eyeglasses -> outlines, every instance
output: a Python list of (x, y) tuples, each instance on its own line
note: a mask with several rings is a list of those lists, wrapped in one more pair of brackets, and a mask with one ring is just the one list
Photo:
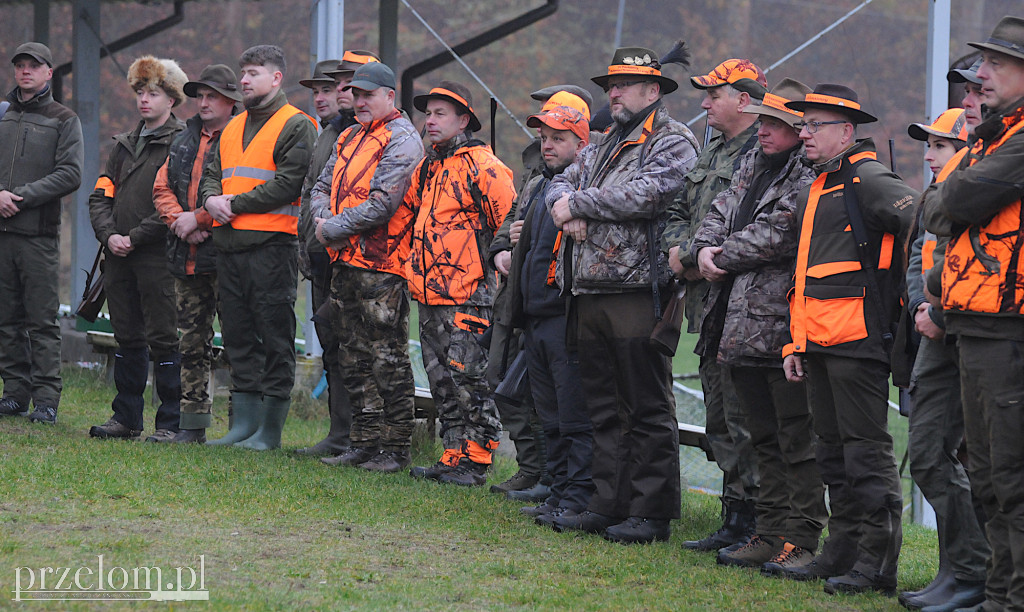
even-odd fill
[(622, 81), (614, 83), (609, 83), (604, 87), (604, 91), (608, 93), (615, 89), (624, 90), (634, 85), (646, 82), (648, 82), (644, 80), (634, 80), (630, 81)]
[(799, 131), (806, 129), (809, 134), (813, 134), (817, 133), (821, 126), (826, 125), (841, 124), (850, 123), (849, 121), (839, 120), (834, 120), (832, 121), (823, 121), (801, 122), (797, 122), (793, 124), (793, 127)]

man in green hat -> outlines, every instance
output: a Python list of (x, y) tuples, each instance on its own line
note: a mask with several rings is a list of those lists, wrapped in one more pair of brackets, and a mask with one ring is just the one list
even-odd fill
[(972, 490), (987, 514), (986, 533), (993, 553), (987, 569), (985, 610), (1024, 610), (1024, 487), (1020, 486), (1024, 467), (1024, 445), (1020, 444), (1024, 423), (1024, 290), (1021, 286), (1024, 271), (1021, 187), (1024, 182), (1024, 18), (1004, 16), (986, 41), (967, 43), (982, 51), (982, 62), (977, 71), (984, 98), (982, 121), (974, 130), (975, 142), (957, 170), (925, 196), (925, 227), (939, 236), (951, 236), (942, 270), (942, 304), (947, 333), (958, 335), (959, 361)]

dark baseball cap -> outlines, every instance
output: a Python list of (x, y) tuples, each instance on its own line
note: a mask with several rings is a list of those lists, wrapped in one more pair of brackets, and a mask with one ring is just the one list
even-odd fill
[(27, 55), (33, 58), (38, 62), (47, 64), (51, 68), (54, 66), (50, 49), (44, 44), (36, 42), (27, 42), (17, 47), (11, 60), (13, 64), (17, 58), (22, 55)]
[(360, 89), (366, 91), (373, 91), (381, 87), (387, 87), (392, 89), (396, 89), (396, 85), (395, 76), (392, 70), (384, 64), (379, 62), (370, 62), (362, 66), (355, 71), (353, 75), (352, 80), (343, 90), (354, 88)]

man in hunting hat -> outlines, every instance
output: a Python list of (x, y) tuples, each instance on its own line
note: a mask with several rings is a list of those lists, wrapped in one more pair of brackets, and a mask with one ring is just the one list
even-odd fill
[(199, 109), (197, 114), (186, 121), (185, 127), (172, 141), (167, 160), (157, 173), (153, 188), (154, 205), (162, 220), (168, 225), (167, 254), (176, 289), (178, 325), (180, 332), (182, 402), (178, 433), (172, 441), (178, 443), (206, 443), (205, 430), (211, 425), (212, 403), (208, 391), (213, 355), (213, 324), (217, 306), (216, 252), (210, 235), (213, 219), (199, 203), (199, 188), (203, 171), (219, 141), (221, 132), (233, 115), (242, 98), (232, 69), (222, 63), (205, 67), (198, 80), (186, 82), (182, 90), (186, 96), (196, 99)]
[(395, 76), (389, 67), (377, 61), (358, 67), (347, 87), (354, 97), (358, 124), (344, 130), (311, 192), (310, 203), (317, 225), (316, 237), (327, 246), (332, 261), (331, 308), (341, 372), (352, 403), (351, 448), (321, 460), (328, 465), (354, 466), (378, 472), (397, 472), (409, 466), (413, 420), (414, 382), (408, 351), (408, 292), (402, 270), (408, 255), (412, 213), (403, 203), (415, 165), (423, 158), (423, 145), (412, 124), (395, 107)]
[(145, 56), (133, 61), (128, 72), (128, 83), (134, 92), (140, 120), (134, 130), (117, 135), (105, 169), (89, 199), (90, 219), (97, 239), (105, 248), (104, 284), (110, 318), (118, 348), (115, 354), (114, 381), (117, 393), (112, 402), (113, 415), (107, 422), (90, 428), (89, 435), (98, 438), (137, 438), (143, 429), (143, 411), (150, 359), (154, 362), (154, 382), (160, 401), (156, 416), (156, 430), (146, 441), (170, 442), (178, 432), (180, 415), (180, 360), (173, 278), (169, 270), (166, 254), (167, 227), (158, 217), (154, 206), (153, 187), (156, 173), (166, 160), (173, 138), (185, 126), (171, 111), (185, 100), (183, 88), (188, 78), (174, 60)]
[(711, 359), (718, 361), (737, 394), (761, 478), (756, 503), (756, 533), (739, 549), (724, 548), (718, 552), (719, 564), (762, 568), (773, 574), (811, 562), (826, 520), (824, 489), (814, 458), (812, 422), (804, 385), (787, 382), (782, 369), (782, 347), (789, 339), (787, 294), (790, 288), (797, 241), (796, 204), (798, 193), (814, 181), (813, 171), (802, 163), (802, 145), (794, 125), (802, 116), (784, 105), (812, 91), (805, 84), (785, 78), (759, 102), (749, 103), (742, 112), (761, 117), (757, 128), (758, 144), (740, 159), (739, 169), (733, 175), (729, 188), (717, 195), (692, 240), (691, 255), (703, 277), (711, 283), (701, 318), (701, 338), (720, 337)]
[(875, 590), (894, 595), (901, 542), (902, 493), (887, 421), (892, 331), (901, 309), (900, 292), (904, 270), (902, 246), (910, 226), (916, 192), (878, 161), (872, 140), (855, 140), (856, 125), (877, 120), (861, 108), (856, 92), (842, 85), (820, 84), (802, 100), (787, 102), (787, 108), (805, 113), (799, 124), (807, 158), (818, 178), (800, 193), (797, 205), (799, 232), (794, 288), (790, 299), (791, 341), (783, 348), (785, 375), (792, 382), (806, 381), (816, 437), (816, 460), (830, 499), (829, 537), (821, 554), (807, 566), (786, 570), (785, 575), (801, 579), (828, 578), (824, 589), (829, 593)]
[[(700, 333), (703, 304), (709, 290), (709, 282), (701, 276), (692, 248), (693, 236), (717, 195), (729, 187), (730, 178), (739, 168), (741, 158), (757, 144), (758, 115), (744, 112), (745, 107), (765, 96), (766, 80), (761, 69), (748, 59), (730, 59), (721, 63), (706, 75), (691, 77), (691, 85), (705, 93), (702, 105), (707, 114), (707, 125), (719, 132), (703, 149), (693, 169), (687, 173), (685, 186), (671, 206), (663, 245), (668, 248), (669, 262), (680, 281), (686, 284), (685, 311), (689, 333)], [(746, 541), (754, 532), (754, 507), (758, 487), (757, 463), (737, 397), (724, 366), (717, 362), (717, 337), (706, 337), (702, 335), (694, 352), (701, 356), (699, 369), (706, 408), (706, 430), (715, 459), (723, 473), (722, 510), (723, 524), (719, 529), (701, 540), (683, 542), (685, 547), (696, 550), (711, 551)]]
[(1020, 280), (1024, 274), (1021, 186), (1024, 182), (1024, 18), (1006, 16), (1000, 21), (986, 41), (967, 43), (982, 51), (982, 62), (977, 71), (984, 99), (982, 122), (975, 129), (973, 146), (959, 166), (925, 198), (925, 225), (931, 232), (951, 236), (942, 271), (941, 301), (947, 333), (958, 336), (959, 360), (972, 489), (987, 514), (986, 532), (992, 552), (987, 573), (985, 610), (1024, 610), (1024, 488), (1020, 485), (1024, 468), (1024, 448), (1019, 439), (1024, 427), (1024, 320), (1024, 294)]
[[(368, 62), (378, 61), (375, 55), (366, 51), (345, 51), (342, 60), (325, 60), (317, 64), (312, 78), (299, 83), (313, 90), (322, 129), (317, 139), (303, 186), (299, 227), (299, 257), (300, 272), (311, 282), (312, 310), (315, 314), (330, 299), (332, 267), (330, 257), (325, 247), (317, 240), (310, 210), (310, 192), (331, 155), (335, 152), (337, 140), (342, 131), (356, 124), (352, 90), (347, 88), (356, 69)], [(333, 329), (329, 316), (314, 316), (314, 325), (322, 350), (322, 362), (326, 373), (330, 427), (325, 438), (311, 447), (297, 449), (297, 453), (305, 455), (339, 455), (349, 447), (352, 412), (348, 391), (344, 386), (338, 353), (339, 339)]]
[(687, 64), (688, 54), (682, 41), (661, 61), (653, 50), (637, 47), (617, 48), (606, 73), (591, 79), (607, 92), (614, 126), (584, 149), (573, 164), (550, 182), (546, 197), (554, 223), (563, 233), (555, 276), (564, 293), (571, 293), (567, 329), (567, 350), (578, 352), (581, 381), (593, 429), (592, 476), (595, 490), (585, 511), (552, 519), (554, 529), (603, 533), (608, 540), (624, 543), (666, 541), (670, 534), (670, 520), (679, 517), (680, 498), (678, 434), (669, 357), (655, 349), (649, 339), (668, 296), (671, 271), (659, 245), (669, 204), (683, 185), (683, 178), (697, 157), (697, 143), (691, 132), (663, 109), (662, 96), (677, 90), (677, 83), (661, 73), (665, 63)]
[[(0, 168), (4, 169), (0, 183), (0, 291), (4, 296), (0, 303), (0, 377), (3, 381), (3, 396), (0, 400), (0, 415), (28, 415), (32, 422), (55, 423), (62, 390), (60, 370), (61, 335), (58, 317), (61, 198), (77, 189), (80, 183), (83, 163), (83, 139), (80, 121), (74, 112), (53, 99), (50, 83), (53, 63), (49, 48), (40, 43), (28, 42), (18, 46), (11, 57), (16, 85), (6, 96), (7, 110), (0, 122)], [(24, 138), (28, 126), (32, 126), (31, 139)]]
[(413, 468), (410, 475), (466, 486), (482, 486), (502, 429), (485, 375), (489, 356), (477, 340), (490, 324), (497, 275), (484, 257), (515, 198), (512, 171), (495, 156), (490, 148), (471, 134), (481, 129), (468, 88), (456, 82), (443, 81), (426, 94), (414, 97), (415, 108), (427, 114), (425, 127), (431, 147), (413, 175), (413, 182), (405, 198), (414, 215), (411, 250), (404, 270), (412, 295), (419, 303), (420, 338), (424, 363), (440, 423), (444, 453), (434, 466)]

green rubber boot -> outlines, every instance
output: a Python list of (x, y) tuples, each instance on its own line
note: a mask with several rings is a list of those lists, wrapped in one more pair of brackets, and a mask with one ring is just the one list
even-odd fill
[(264, 409), (262, 422), (256, 432), (250, 437), (234, 444), (234, 446), (260, 451), (280, 448), (282, 431), (290, 406), (290, 398), (282, 398), (267, 396), (262, 400)]
[(223, 437), (219, 439), (208, 441), (206, 445), (230, 445), (247, 439), (257, 431), (263, 419), (262, 415), (264, 410), (263, 401), (261, 394), (236, 392), (231, 395), (232, 417), (228, 433)]

